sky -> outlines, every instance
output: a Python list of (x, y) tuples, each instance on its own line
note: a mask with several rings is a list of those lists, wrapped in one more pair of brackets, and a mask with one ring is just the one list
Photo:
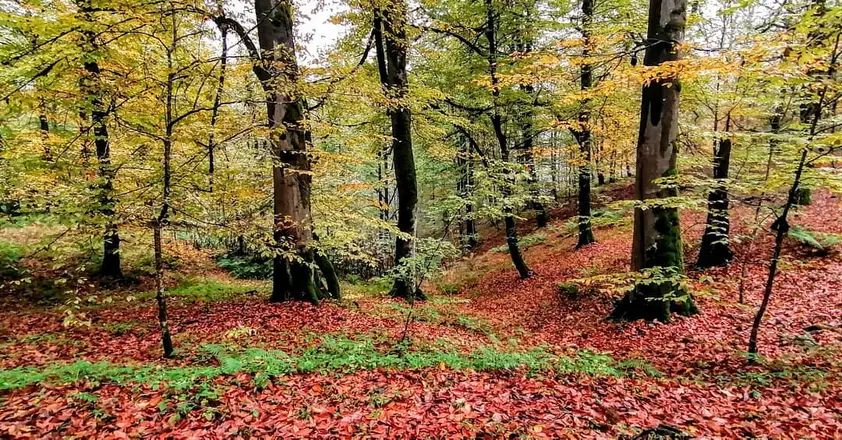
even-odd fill
[(299, 9), (299, 16), (301, 20), (298, 24), (298, 34), (304, 37), (304, 41), (298, 42), (306, 48), (306, 53), (299, 54), (300, 62), (307, 64), (313, 64), (320, 52), (334, 43), (343, 34), (343, 27), (329, 21), (332, 16), (343, 10), (336, 0), (320, 0), (316, 1), (300, 0), (295, 3)]

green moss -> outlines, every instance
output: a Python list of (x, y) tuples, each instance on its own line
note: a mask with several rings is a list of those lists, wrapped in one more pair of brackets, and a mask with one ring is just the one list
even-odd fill
[(578, 285), (574, 283), (568, 283), (561, 283), (557, 285), (559, 292), (565, 297), (570, 299), (574, 299), (578, 297), (580, 293), (580, 290)]
[[(666, 322), (670, 320), (670, 314), (675, 313), (686, 316), (699, 312), (682, 281), (685, 271), (679, 212), (676, 208), (664, 207), (654, 207), (651, 214), (655, 217), (654, 229), (657, 236), (654, 244), (645, 250), (644, 267), (648, 276), (638, 281), (633, 289), (617, 305), (611, 317), (618, 320), (626, 320), (645, 319)], [(677, 195), (676, 188), (663, 188), (660, 193), (661, 197), (672, 197)], [(669, 177), (677, 175), (676, 169), (668, 169), (662, 177)]]

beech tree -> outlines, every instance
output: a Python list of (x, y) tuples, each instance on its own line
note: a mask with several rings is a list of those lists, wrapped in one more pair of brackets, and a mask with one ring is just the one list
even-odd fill
[[(678, 153), (677, 143), (680, 84), (674, 73), (667, 70), (666, 74), (653, 77), (643, 86), (636, 165), (635, 196), (640, 205), (635, 209), (632, 254), (632, 269), (636, 271), (649, 271), (651, 276), (661, 278), (658, 282), (640, 283), (619, 302), (612, 314), (613, 319), (644, 319), (669, 321), (671, 312), (689, 316), (697, 311), (692, 299), (678, 278), (684, 274), (684, 260), (678, 209), (670, 206), (670, 198), (678, 195), (673, 179), (677, 176), (676, 164)], [(644, 65), (657, 68), (679, 60), (678, 45), (683, 39), (686, 20), (686, 2), (682, 0), (650, 0), (647, 37), (648, 43), (645, 50)]]
[[(314, 245), (310, 195), (311, 177), (310, 159), (307, 146), (308, 135), (304, 112), (303, 99), (298, 89), (299, 75), (296, 53), (292, 3), (288, 0), (255, 0), (255, 8), (259, 46), (255, 46), (244, 27), (234, 20), (223, 16), (214, 18), (219, 26), (232, 28), (244, 42), (254, 65), (253, 69), (265, 92), (270, 144), (275, 160), (272, 170), (273, 192), (273, 232), (274, 244), (272, 301), (302, 300), (317, 303), (324, 298), (338, 297), (339, 291), (325, 292), (320, 288), (318, 267), (331, 279), (335, 276), (331, 266), (326, 265), (324, 259), (316, 257)], [(338, 283), (330, 282), (331, 286), (337, 287)]]
[(98, 176), (93, 188), (97, 195), (99, 205), (97, 210), (105, 223), (103, 237), (103, 255), (100, 272), (104, 276), (118, 278), (122, 276), (120, 253), (120, 238), (117, 224), (114, 218), (115, 214), (114, 177), (115, 170), (111, 162), (111, 148), (106, 120), (109, 112), (101, 76), (101, 70), (98, 60), (102, 55), (96, 32), (94, 13), (90, 0), (79, 0), (77, 3), (81, 17), (80, 23), (82, 36), (80, 50), (87, 54), (83, 60), (84, 75), (79, 81), (84, 103), (80, 111), (87, 125), (83, 127), (84, 134), (92, 136), (95, 147), (95, 153), (98, 164)]

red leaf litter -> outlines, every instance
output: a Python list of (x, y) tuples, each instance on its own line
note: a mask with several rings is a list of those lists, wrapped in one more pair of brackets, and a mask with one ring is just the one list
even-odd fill
[[(217, 377), (212, 385), (220, 392), (209, 415), (206, 408), (189, 408), (178, 417), (160, 407), (170, 405), (165, 390), (151, 384), (119, 385), (111, 383), (41, 384), (0, 394), (0, 436), (7, 438), (325, 438), (415, 439), (420, 438), (577, 438), (614, 439), (660, 425), (671, 425), (696, 438), (842, 439), (842, 380), (839, 351), (842, 346), (842, 262), (837, 254), (808, 257), (797, 243), (787, 243), (784, 260), (760, 334), (759, 349), (767, 361), (761, 366), (749, 366), (743, 353), (766, 275), (772, 236), (760, 234), (749, 256), (747, 240), (735, 245), (737, 259), (728, 267), (690, 273), (701, 314), (667, 323), (615, 323), (604, 320), (613, 306), (611, 297), (586, 293), (574, 299), (560, 295), (556, 284), (572, 279), (628, 270), (630, 235), (628, 227), (596, 230), (599, 243), (574, 251), (574, 241), (548, 232), (546, 242), (525, 252), (537, 276), (520, 281), (502, 253), (486, 252), (475, 259), (490, 270), (455, 295), (457, 312), (489, 323), (498, 339), (517, 338), (521, 346), (549, 345), (560, 350), (589, 350), (654, 366), (662, 375), (599, 377), (548, 372), (454, 370), (442, 367), (401, 371), (377, 369), (347, 374), (295, 374), (276, 378), (259, 390), (247, 375)], [(262, 298), (193, 305), (172, 300), (171, 314), (177, 339), (188, 353), (173, 360), (161, 360), (153, 305), (116, 305), (91, 312), (92, 327), (64, 329), (59, 313), (35, 310), (1, 312), (0, 327), (7, 341), (0, 359), (0, 369), (84, 360), (106, 360), (117, 363), (177, 366), (194, 362), (189, 346), (225, 340), (225, 333), (237, 328), (256, 329), (248, 343), (292, 352), (313, 342), (306, 335), (331, 333), (399, 338), (403, 329), (403, 315), (376, 312), (407, 306), (374, 296), (348, 304), (266, 304)], [(817, 190), (813, 206), (801, 208), (791, 223), (822, 232), (842, 233), (842, 207), (837, 197)], [(410, 328), (415, 341), (447, 340), (466, 350), (492, 343), (486, 334), (448, 323), (414, 322)], [(693, 262), (704, 219), (702, 214), (685, 212), (682, 219), (689, 263)], [(745, 234), (752, 212), (735, 209), (734, 234)], [(742, 261), (748, 262), (744, 305), (736, 302)], [(121, 335), (106, 331), (104, 324), (128, 321), (141, 323)], [(71, 397), (80, 391), (96, 395), (96, 404), (85, 404)], [(61, 336), (50, 340), (25, 337), (48, 333)], [(467, 269), (456, 265), (448, 276)]]

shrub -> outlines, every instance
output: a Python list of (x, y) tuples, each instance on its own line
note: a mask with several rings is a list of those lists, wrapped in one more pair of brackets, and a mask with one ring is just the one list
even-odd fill
[(832, 248), (842, 243), (842, 235), (838, 234), (832, 234), (813, 231), (807, 229), (799, 226), (793, 226), (787, 233), (788, 237), (804, 245), (822, 253), (826, 253)]
[(227, 252), (217, 256), (216, 260), (218, 265), (229, 272), (235, 277), (243, 279), (271, 279), (273, 270), (272, 259), (253, 255), (249, 256), (231, 252)]
[(23, 249), (20, 247), (8, 242), (0, 241), (0, 280), (16, 279), (23, 274), (19, 264), (24, 254)]

